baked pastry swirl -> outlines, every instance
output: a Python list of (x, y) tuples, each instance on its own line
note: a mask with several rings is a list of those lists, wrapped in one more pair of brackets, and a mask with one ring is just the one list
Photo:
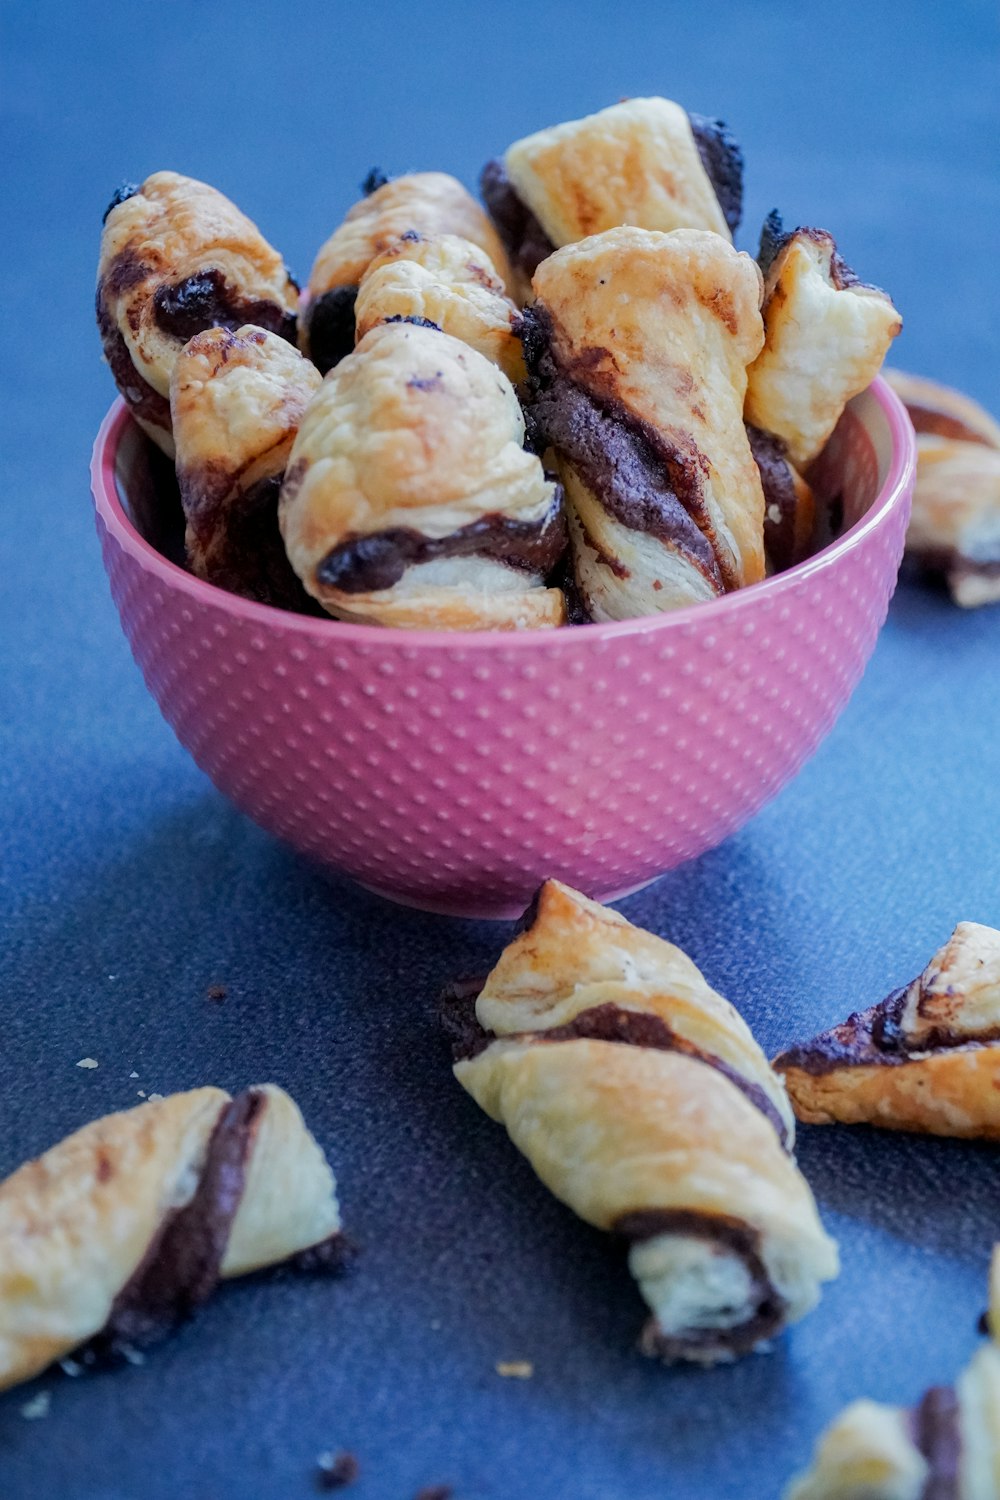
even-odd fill
[(791, 463), (803, 470), (822, 450), (848, 401), (866, 388), (878, 373), (889, 346), (903, 325), (889, 297), (879, 288), (862, 283), (838, 253), (832, 236), (824, 230), (805, 227), (786, 232), (777, 211), (765, 223), (758, 256), (765, 279), (763, 311), (765, 346), (749, 369), (746, 421), (782, 440)]
[(535, 628), (562, 624), (566, 608), (560, 590), (543, 586), (566, 546), (559, 487), (546, 478), (538, 457), (524, 450), (524, 420), (508, 378), (482, 355), (444, 332), (404, 321), (373, 327), (354, 352), (330, 373), (305, 414), (291, 453), (280, 500), (279, 519), (289, 559), (308, 592), (337, 618), (410, 628), (478, 630)]
[(298, 290), (280, 256), (229, 199), (208, 185), (173, 172), (157, 172), (138, 187), (120, 189), (107, 212), (101, 242), (96, 301), (97, 319), (105, 355), (119, 390), (139, 424), (166, 454), (174, 456), (168, 396), (171, 372), (179, 350), (192, 335), (215, 325), (232, 329), (251, 323), (295, 342)]
[(523, 381), (525, 373), (520, 335), (520, 312), (505, 294), (504, 286), (487, 254), (472, 242), (455, 235), (424, 236), (410, 230), (372, 261), (360, 280), (355, 307), (356, 338), (359, 342), (377, 324), (404, 320), (431, 325), (461, 340), (498, 365), (515, 385)]
[(538, 264), (556, 249), (623, 224), (665, 232), (680, 228), (708, 229), (729, 239), (741, 220), (743, 155), (723, 122), (686, 112), (680, 105), (661, 97), (630, 98), (585, 118), (546, 129), (512, 144), (501, 159), (488, 162), (480, 180), (484, 200), (501, 234), (524, 291)]
[(760, 272), (751, 257), (738, 253), (719, 235), (700, 230), (654, 231), (620, 227), (558, 251), (538, 267), (533, 284), (538, 301), (525, 312), (525, 355), (531, 378), (531, 411), (541, 442), (554, 449), (566, 494), (577, 585), (593, 620), (611, 620), (647, 615), (708, 599), (764, 577), (764, 496), (743, 420), (747, 366), (761, 349)]
[(186, 520), (186, 545), (191, 571), (215, 585), (248, 598), (281, 607), (308, 610), (310, 602), (288, 561), (277, 522), (278, 496), (289, 452), (304, 410), (323, 381), (317, 370), (287, 341), (258, 327), (246, 326), (234, 331), (216, 327), (194, 336), (179, 353), (171, 376), (170, 397), (178, 483)]
[(492, 270), (507, 287), (511, 277), (502, 242), (480, 206), (456, 178), (442, 172), (411, 173), (387, 181), (371, 177), (366, 185), (371, 190), (349, 210), (343, 222), (319, 250), (310, 275), (300, 334), (301, 347), (324, 374), (353, 349), (355, 342), (354, 306), (361, 278), (373, 260), (410, 231), (430, 239), (447, 233), (470, 241), (487, 255)]
[(768, 574), (780, 572), (806, 559), (813, 551), (817, 521), (817, 501), (812, 488), (788, 459), (780, 440), (748, 424), (747, 433), (752, 454), (759, 472), (764, 498), (763, 541)]
[(27, 1380), (82, 1345), (90, 1358), (114, 1357), (121, 1349), (154, 1343), (185, 1319), (211, 1294), (218, 1282), (310, 1252), (304, 1264), (336, 1267), (344, 1251), (334, 1177), (292, 1098), (274, 1085), (263, 1085), (234, 1097), (209, 1086), (159, 1099), (90, 1123), (0, 1183), (0, 1389)]
[(456, 1078), (489, 1115), (502, 1124), (548, 1188), (585, 1220), (630, 1242), (629, 1265), (653, 1314), (641, 1338), (649, 1355), (711, 1364), (747, 1353), (811, 1309), (819, 1297), (820, 1283), (838, 1274), (836, 1247), (823, 1231), (809, 1187), (793, 1162), (793, 1122), (784, 1092), (744, 1022), (681, 951), (556, 881), (546, 881), (516, 935), (482, 986), (456, 986), (445, 1001), (445, 1021), (454, 1042)]
[(916, 979), (874, 1006), (776, 1058), (773, 1066), (783, 1075), (797, 1117), (812, 1124), (861, 1123), (940, 1135), (1000, 1140), (1000, 932), (987, 926), (963, 921)]

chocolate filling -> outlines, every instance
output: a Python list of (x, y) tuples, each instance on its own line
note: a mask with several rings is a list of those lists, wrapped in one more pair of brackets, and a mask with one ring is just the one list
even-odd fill
[(797, 237), (807, 239), (822, 247), (827, 245), (831, 248), (830, 277), (831, 284), (839, 291), (860, 285), (878, 291), (882, 290), (869, 283), (863, 283), (837, 250), (836, 243), (829, 232), (818, 228), (801, 226), (791, 230), (785, 230), (780, 211), (774, 208), (768, 215), (762, 228), (757, 259), (766, 279), (776, 258)]
[(958, 1500), (960, 1489), (961, 1436), (958, 1399), (954, 1390), (948, 1387), (937, 1387), (929, 1389), (911, 1414), (910, 1425), (913, 1441), (927, 1462), (929, 1469), (920, 1500)]
[(153, 294), (154, 319), (163, 332), (184, 342), (209, 327), (237, 328), (245, 324), (252, 324), (277, 334), (293, 344), (296, 340), (296, 317), (276, 302), (245, 297), (229, 283), (219, 269), (206, 269), (174, 283), (162, 283)]
[(102, 217), (102, 225), (106, 224), (108, 218), (115, 207), (131, 198), (140, 192), (140, 185), (129, 182), (122, 182), (116, 189)]
[(389, 176), (380, 168), (372, 166), (361, 184), (361, 190), (364, 196), (369, 196), (388, 184), (390, 180)]
[(741, 148), (725, 122), (688, 111), (688, 117), (702, 164), (711, 182), (730, 232), (734, 234), (741, 220), (742, 209), (744, 157)]
[(910, 556), (929, 572), (947, 574), (955, 572), (963, 576), (975, 576), (985, 578), (1000, 578), (1000, 558), (983, 560), (970, 558), (957, 548), (936, 548), (910, 549)]
[(96, 314), (104, 354), (117, 387), (133, 414), (150, 425), (169, 433), (172, 429), (169, 400), (153, 388), (137, 370), (126, 342), (105, 305), (102, 286), (98, 286)]
[(317, 582), (348, 594), (379, 592), (393, 587), (409, 567), (439, 558), (475, 556), (492, 559), (526, 573), (544, 576), (552, 570), (566, 549), (566, 534), (561, 492), (557, 490), (548, 512), (540, 522), (522, 522), (497, 513), (489, 514), (440, 539), (430, 538), (410, 528), (391, 528), (368, 536), (350, 537), (331, 550), (317, 567)]
[(557, 365), (552, 349), (551, 319), (545, 310), (536, 305), (526, 310), (523, 317), (525, 357), (529, 372), (532, 419), (544, 445), (553, 447), (579, 473), (581, 480), (615, 519), (630, 529), (649, 534), (694, 566), (718, 594), (723, 592), (725, 580), (713, 547), (701, 526), (709, 526), (701, 488), (703, 455), (672, 447), (612, 398), (600, 398), (585, 387), (586, 361), (580, 360), (582, 380)]
[(784, 445), (780, 439), (747, 423), (746, 428), (752, 454), (759, 470), (765, 501), (764, 528), (765, 550), (775, 572), (781, 572), (801, 560), (796, 551), (796, 518), (798, 503), (792, 471), (785, 456)]
[(944, 411), (907, 400), (903, 403), (916, 433), (925, 433), (989, 447), (994, 446), (990, 439), (983, 434), (971, 428), (959, 418)]
[(653, 1318), (648, 1321), (639, 1344), (644, 1354), (669, 1360), (697, 1355), (744, 1355), (778, 1331), (784, 1319), (788, 1304), (773, 1285), (763, 1263), (759, 1233), (737, 1217), (694, 1210), (650, 1209), (624, 1214), (612, 1227), (634, 1244), (666, 1233), (702, 1239), (741, 1258), (752, 1281), (752, 1312), (740, 1323), (728, 1328), (691, 1328), (683, 1332), (667, 1334)]
[(202, 469), (200, 473), (179, 472), (182, 499), (188, 524), (187, 547), (192, 570), (215, 586), (261, 603), (308, 614), (320, 615), (320, 607), (306, 592), (288, 560), (278, 522), (278, 500), (284, 472), (260, 479), (241, 492), (238, 474)]
[(305, 312), (307, 326), (310, 358), (324, 376), (355, 348), (355, 306), (358, 290), (357, 285), (335, 287), (312, 301)]
[(552, 254), (555, 248), (539, 221), (519, 196), (511, 183), (502, 160), (494, 159), (486, 164), (480, 176), (480, 189), (483, 200), (513, 265), (530, 279), (540, 262)]

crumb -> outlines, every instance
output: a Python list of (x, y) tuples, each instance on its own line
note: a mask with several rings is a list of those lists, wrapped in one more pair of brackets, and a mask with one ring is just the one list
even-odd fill
[(348, 1486), (356, 1481), (360, 1472), (360, 1466), (356, 1457), (351, 1452), (343, 1451), (337, 1454), (326, 1452), (320, 1454), (317, 1459), (315, 1480), (317, 1488), (322, 1491), (330, 1491)]
[(502, 1377), (518, 1379), (528, 1379), (532, 1377), (534, 1372), (534, 1366), (530, 1361), (522, 1360), (499, 1362), (495, 1365), (496, 1373)]
[(164, 1096), (160, 1093), (156, 1092), (152, 1092), (148, 1094), (148, 1099), (150, 1102), (158, 1100), (162, 1100)]
[(67, 1357), (59, 1361), (59, 1366), (65, 1375), (72, 1378), (76, 1378), (84, 1372), (84, 1366), (72, 1358)]
[(26, 1420), (38, 1420), (46, 1417), (49, 1413), (51, 1405), (51, 1393), (47, 1390), (43, 1390), (21, 1407), (21, 1416)]
[(136, 1092), (138, 1097), (145, 1099), (146, 1097), (146, 1091), (142, 1089), (138, 1089)]
[(84, 1069), (94, 1069), (99, 1066), (98, 1061), (90, 1057), (84, 1057), (77, 1062), (76, 1067)]
[(132, 1070), (129, 1075), (130, 1079), (135, 1079), (140, 1076), (138, 1072), (134, 1070)]
[(141, 1350), (128, 1343), (123, 1343), (120, 1347), (122, 1355), (127, 1363), (137, 1367), (146, 1364), (146, 1354)]
[(433, 1485), (422, 1488), (415, 1496), (415, 1500), (450, 1500), (454, 1493), (452, 1487), (448, 1485)]
[(227, 989), (224, 985), (216, 983), (209, 986), (206, 992), (207, 999), (214, 1002), (221, 1002), (227, 998)]

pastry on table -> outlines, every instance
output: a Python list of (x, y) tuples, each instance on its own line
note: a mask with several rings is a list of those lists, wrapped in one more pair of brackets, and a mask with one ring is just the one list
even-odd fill
[(280, 255), (269, 245), (255, 225), (226, 197), (208, 185), (173, 172), (157, 172), (139, 187), (120, 188), (107, 212), (102, 233), (96, 301), (97, 318), (105, 355), (116, 383), (134, 418), (168, 456), (173, 457), (168, 384), (178, 353), (191, 336), (214, 325), (233, 329), (252, 323), (295, 342), (298, 289)]
[(797, 1117), (811, 1124), (864, 1123), (887, 1128), (951, 1136), (1000, 1140), (1000, 931), (984, 925), (963, 921), (918, 977), (877, 1004), (807, 1042), (792, 1047), (775, 1059), (774, 1066), (783, 1076)]
[(743, 157), (723, 122), (686, 112), (680, 105), (661, 97), (630, 98), (585, 118), (548, 128), (512, 144), (501, 159), (488, 163), (481, 176), (481, 191), (525, 290), (539, 263), (558, 248), (625, 224), (651, 230), (706, 229), (730, 239), (741, 217)]
[(962, 393), (921, 378), (888, 369), (885, 377), (904, 403), (917, 434), (917, 474), (905, 551), (929, 571), (943, 575), (954, 601), (965, 608), (1000, 601), (1000, 426), (983, 408)]
[(26, 1380), (83, 1345), (86, 1356), (100, 1359), (159, 1340), (186, 1318), (210, 1295), (219, 1281), (303, 1255), (303, 1263), (336, 1266), (344, 1249), (334, 1177), (292, 1098), (272, 1084), (246, 1090), (234, 1098), (210, 1086), (159, 1099), (90, 1123), (0, 1183), (0, 1389)]
[(765, 345), (750, 369), (746, 405), (746, 421), (782, 440), (791, 463), (804, 470), (824, 447), (848, 401), (867, 387), (878, 373), (891, 342), (902, 329), (902, 321), (886, 292), (861, 282), (839, 254), (833, 237), (824, 230), (802, 227), (786, 232), (777, 211), (770, 215), (762, 232), (759, 260), (765, 278), (763, 310)]
[(171, 376), (170, 399), (179, 489), (186, 520), (186, 544), (189, 564), (196, 575), (220, 587), (253, 600), (290, 609), (310, 608), (310, 602), (287, 558), (278, 525), (278, 496), (289, 452), (306, 406), (323, 381), (318, 371), (291, 343), (260, 328), (245, 325), (236, 331), (216, 327), (194, 336), (179, 353)]
[(758, 266), (716, 234), (701, 230), (653, 231), (621, 227), (559, 250), (540, 265), (532, 282), (537, 300), (524, 314), (524, 346), (530, 377), (531, 412), (541, 440), (554, 450), (566, 496), (577, 585), (592, 619), (605, 621), (647, 615), (710, 599), (764, 577), (764, 495), (743, 419), (747, 367), (763, 346)]
[(405, 321), (376, 326), (327, 377), (305, 414), (291, 452), (280, 499), (279, 519), (289, 559), (308, 592), (337, 618), (416, 629), (509, 630), (561, 625), (566, 614), (562, 592), (544, 584), (566, 547), (559, 487), (545, 477), (539, 458), (524, 450), (524, 421), (515, 392), (504, 374), (481, 354), (442, 331)]
[(814, 550), (817, 519), (817, 502), (813, 490), (798, 470), (790, 463), (779, 439), (748, 424), (747, 433), (753, 457), (759, 471), (764, 498), (763, 540), (768, 575), (780, 572), (806, 559)]
[(708, 1364), (733, 1359), (757, 1347), (816, 1305), (822, 1283), (838, 1274), (837, 1248), (823, 1230), (810, 1189), (794, 1162), (794, 1122), (781, 1084), (736, 1010), (711, 989), (697, 968), (679, 949), (552, 879), (546, 882), (484, 985), (456, 986), (445, 1001), (444, 1020), (453, 1040), (456, 1078), (489, 1115), (502, 1124), (548, 1188), (587, 1222), (628, 1240), (630, 1268), (652, 1312), (640, 1345), (650, 1356)]
[(344, 220), (320, 249), (310, 274), (300, 332), (301, 347), (324, 374), (355, 347), (354, 305), (360, 281), (372, 261), (410, 231), (429, 238), (445, 234), (461, 236), (482, 250), (506, 288), (511, 275), (501, 240), (480, 206), (456, 178), (440, 172), (410, 173), (387, 181), (369, 178), (370, 191), (349, 210)]
[(514, 384), (523, 381), (525, 372), (520, 336), (520, 315), (485, 251), (463, 237), (447, 234), (428, 236), (409, 230), (372, 261), (360, 280), (355, 307), (356, 338), (358, 342), (377, 324), (405, 320), (435, 327), (463, 341), (497, 364)]

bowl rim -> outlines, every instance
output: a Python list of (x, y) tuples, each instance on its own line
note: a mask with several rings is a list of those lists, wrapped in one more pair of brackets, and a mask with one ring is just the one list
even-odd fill
[(805, 561), (760, 582), (716, 599), (649, 616), (620, 621), (593, 623), (560, 630), (490, 631), (439, 631), (396, 629), (308, 616), (243, 598), (197, 577), (162, 555), (140, 534), (128, 516), (117, 493), (116, 468), (119, 447), (132, 418), (124, 399), (116, 397), (98, 430), (91, 456), (91, 487), (96, 513), (116, 542), (142, 566), (159, 576), (167, 586), (190, 597), (197, 604), (221, 609), (248, 624), (300, 634), (331, 645), (337, 642), (386, 646), (391, 640), (418, 650), (462, 647), (480, 649), (531, 649), (544, 642), (549, 647), (589, 640), (595, 642), (680, 628), (698, 620), (706, 630), (719, 616), (749, 609), (766, 599), (778, 600), (804, 580), (829, 568), (865, 540), (908, 495), (916, 472), (916, 440), (912, 425), (900, 398), (879, 375), (867, 389), (886, 417), (892, 449), (885, 481), (865, 515), (842, 536)]

